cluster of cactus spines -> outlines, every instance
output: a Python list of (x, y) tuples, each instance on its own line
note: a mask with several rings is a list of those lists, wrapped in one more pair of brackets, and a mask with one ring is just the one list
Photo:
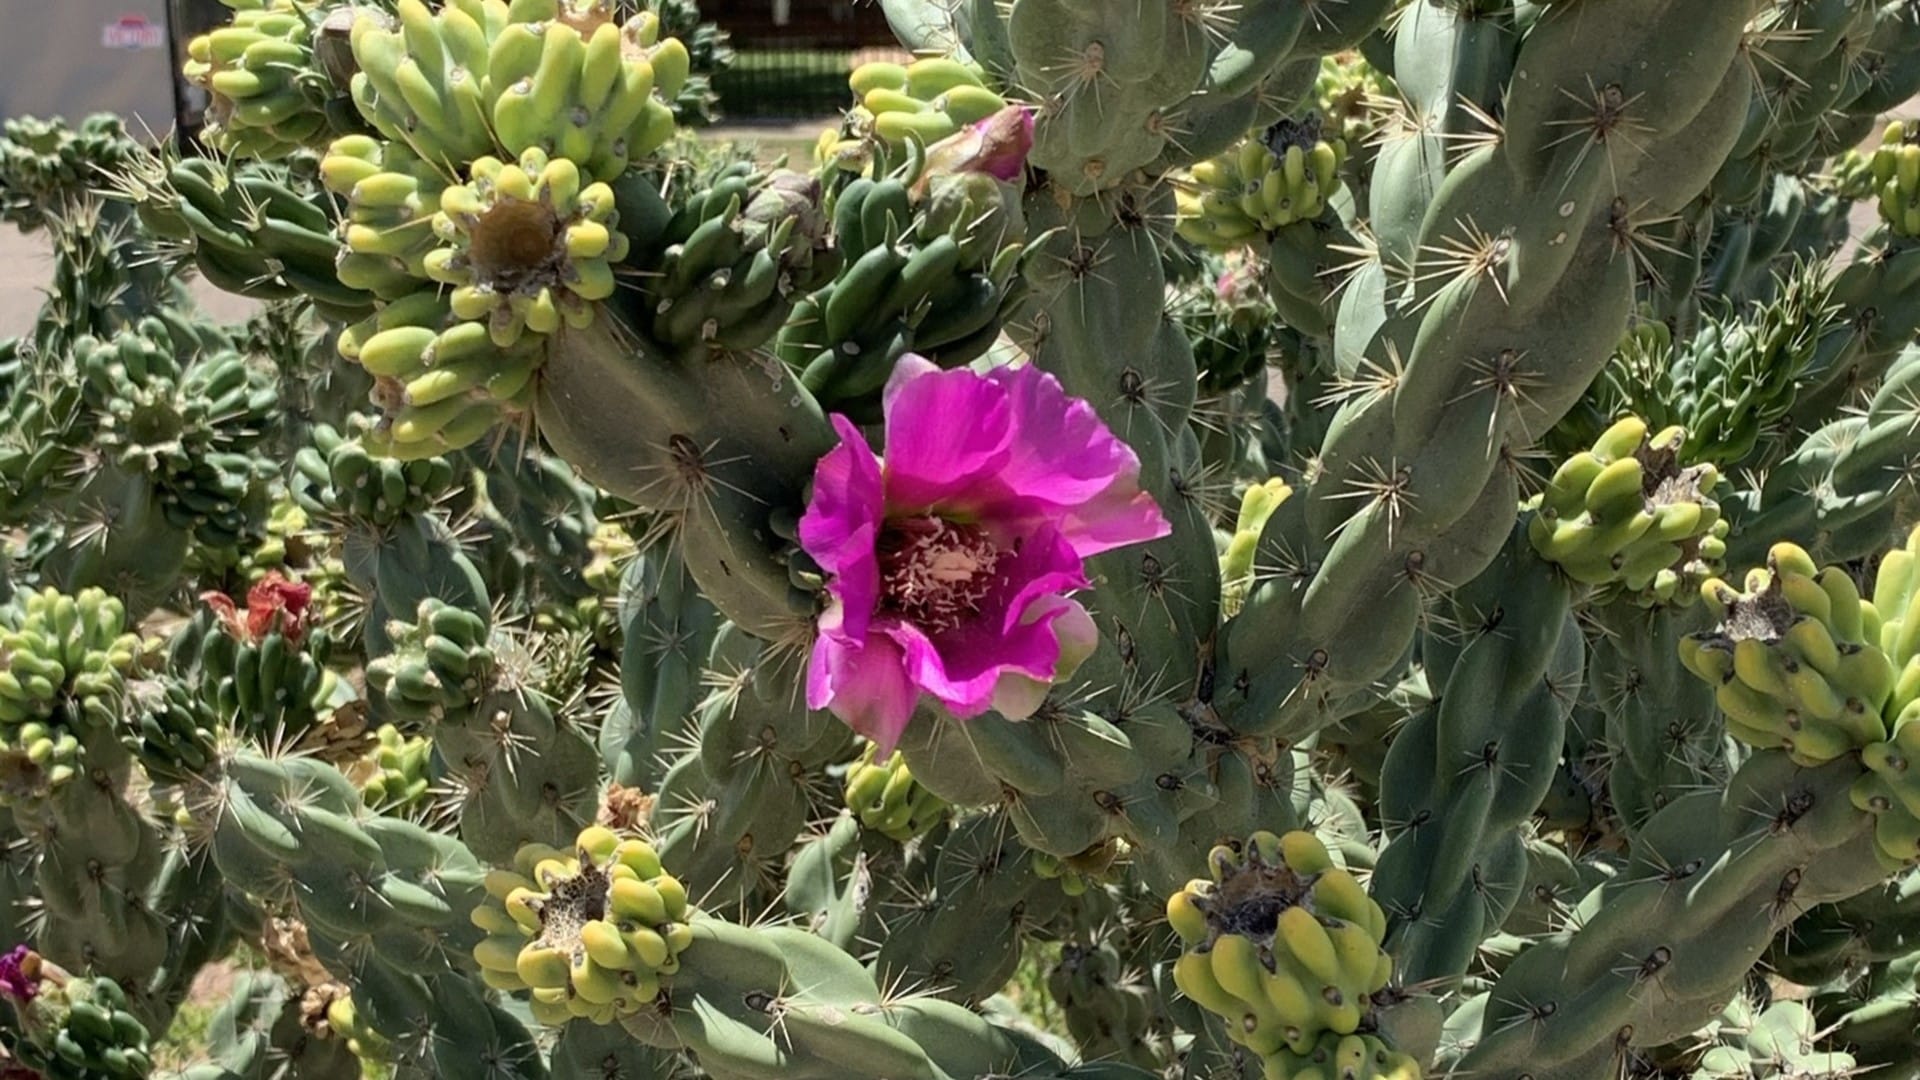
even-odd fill
[[(1, 345), (0, 523), (8, 534), (0, 595), (0, 921), (90, 1002), (112, 980), (144, 1031), (162, 1030), (199, 966), (248, 941), (272, 959), (226, 1006), (188, 1076), (351, 1075), (376, 1058), (400, 1077), (1392, 1076), (1833, 1075), (1901, 1059), (1915, 1009), (1913, 865), (1920, 860), (1912, 653), (1920, 250), (1911, 234), (1910, 129), (1879, 118), (1920, 86), (1920, 8), (1911, 1), (1153, 3), (1125, 15), (1060, 0), (883, 3), (914, 60), (856, 69), (850, 118), (822, 137), (811, 175), (700, 147), (672, 119), (708, 104), (691, 6), (583, 0), (232, 1), (236, 20), (190, 44), (188, 75), (213, 95), (212, 157), (142, 149), (112, 125), (12, 124), (0, 146), (2, 212), (54, 240), (56, 281), (31, 337)], [(971, 605), (1004, 529), (1100, 530), (1098, 498), (1138, 498), (1165, 535), (1079, 553), (1047, 610), (1059, 656), (1004, 675), (974, 716), (951, 684), (976, 659), (918, 593)], [(935, 433), (892, 422), (897, 401), (976, 384), (1073, 398), (1036, 446), (1110, 433), (1114, 488), (1064, 516), (1028, 472), (1079, 468), (974, 446), (1002, 421), (953, 409)], [(7, 1032), (45, 1076), (141, 1070), (140, 1036), (63, 1005)], [(869, 540), (884, 588), (861, 646), (858, 573), (821, 536), (864, 435), (882, 489)], [(979, 457), (930, 509), (948, 548), (898, 550), (920, 441)], [(275, 305), (245, 332), (192, 315), (177, 270)], [(1036, 1035), (996, 997), (1023, 966), (1043, 965), (1064, 1025)], [(1846, 255), (1849, 213), (1873, 201), (1883, 223)], [(1798, 984), (1790, 1003), (1757, 996), (1756, 964)]]

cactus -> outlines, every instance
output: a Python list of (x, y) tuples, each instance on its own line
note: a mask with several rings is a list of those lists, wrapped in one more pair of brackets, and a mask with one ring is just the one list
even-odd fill
[[(1920, 7), (1911, 0), (1151, 0), (1123, 11), (1075, 0), (883, 0), (910, 59), (861, 65), (809, 168), (699, 141), (675, 123), (708, 112), (725, 39), (680, 0), (230, 0), (232, 21), (188, 43), (185, 75), (211, 97), (205, 147), (139, 147), (110, 121), (10, 123), (0, 141), (0, 216), (46, 235), (56, 255), (37, 326), (0, 352), (0, 923), (3, 1072), (139, 1076), (197, 972), (219, 957), (261, 954), (179, 1076), (714, 1077), (1480, 1077), (1488, 1080), (1912, 1073), (1920, 727), (1915, 601), (1920, 522), (1914, 124), (1882, 115), (1920, 88)], [(214, 325), (180, 291), (187, 276), (271, 305), (245, 328)]]
[(0, 978), (5, 981), (4, 995), (18, 1018), (17, 1029), (24, 1037), (12, 1045), (10, 1059), (35, 1075), (62, 1080), (130, 1080), (147, 1076), (151, 1069), (147, 1029), (127, 1010), (126, 994), (111, 979), (76, 977), (20, 945), (0, 959)]
[(1734, 999), (1714, 1032), (1719, 1044), (1703, 1053), (1692, 1075), (1702, 1079), (1763, 1076), (1850, 1076), (1856, 1067), (1853, 1058), (1845, 1053), (1816, 1051), (1813, 1047), (1819, 1036), (1814, 1015), (1805, 1005), (1790, 1001), (1777, 1002), (1763, 1011), (1741, 998)]
[(351, 15), (348, 7), (302, 0), (275, 0), (269, 3), (233, 0), (233, 22), (189, 41), (183, 75), (210, 95), (203, 140), (223, 153), (264, 160), (279, 158), (322, 139), (336, 123), (350, 123), (351, 112), (343, 107), (347, 89), (339, 78), (336, 57)]

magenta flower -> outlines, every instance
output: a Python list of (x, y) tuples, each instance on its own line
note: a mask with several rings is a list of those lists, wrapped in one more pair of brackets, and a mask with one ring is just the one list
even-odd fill
[(1022, 176), (1034, 137), (1034, 111), (1029, 106), (1011, 105), (968, 126), (928, 147), (923, 179), (953, 173), (978, 172), (1005, 181), (1016, 181)]
[(924, 692), (961, 720), (993, 710), (1022, 719), (1038, 708), (1050, 683), (1067, 676), (1095, 648), (1096, 630), (1086, 611), (1066, 594), (1088, 586), (1083, 560), (1094, 554), (1167, 535), (1171, 527), (1138, 483), (1139, 461), (1083, 401), (1068, 397), (1056, 379), (1032, 367), (944, 371), (912, 353), (901, 359), (884, 392), (885, 456), (878, 459), (850, 420), (832, 417), (843, 442), (817, 465), (811, 502), (799, 525), (802, 548), (831, 576), (808, 675), (808, 706), (831, 711), (890, 754)]
[(40, 958), (26, 944), (21, 944), (4, 954), (0, 954), (0, 996), (23, 1004), (32, 1001), (39, 991), (39, 980)]

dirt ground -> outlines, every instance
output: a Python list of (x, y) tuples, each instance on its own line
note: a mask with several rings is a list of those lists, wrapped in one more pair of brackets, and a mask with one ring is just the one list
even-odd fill
[[(25, 236), (9, 226), (0, 225), (0, 339), (30, 332), (43, 299), (43, 290), (51, 278), (51, 256), (44, 236)], [(252, 301), (224, 293), (196, 281), (192, 290), (205, 311), (219, 319), (236, 321), (245, 319), (254, 308)]]

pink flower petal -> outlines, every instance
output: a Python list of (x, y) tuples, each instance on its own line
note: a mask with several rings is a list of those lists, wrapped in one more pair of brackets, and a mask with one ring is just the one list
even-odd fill
[(830, 610), (834, 624), (821, 627), (857, 640), (866, 636), (868, 622), (879, 601), (880, 584), (876, 545), (885, 511), (883, 488), (878, 461), (855, 425), (838, 415), (832, 417), (842, 443), (826, 454), (816, 466), (812, 497), (799, 525), (800, 545), (831, 577), (827, 590), (837, 602)]
[(884, 397), (886, 433), (885, 468), (886, 504), (892, 512), (917, 512), (966, 500), (971, 493), (992, 489), (993, 479), (1007, 464), (1011, 436), (1007, 396), (999, 387), (967, 370), (941, 371), (922, 358), (911, 354), (900, 361), (890, 379)]
[(917, 686), (940, 701), (956, 717), (966, 719), (990, 709), (1003, 675), (1014, 671), (1045, 682), (1054, 678), (1062, 648), (1051, 624), (1066, 613), (1064, 607), (1048, 604), (1037, 608), (1035, 603), (1087, 585), (1080, 559), (1057, 530), (1045, 526), (1004, 557), (998, 570), (1005, 583), (985, 600), (977, 617), (957, 628), (930, 637), (921, 627), (893, 619), (876, 621), (875, 629), (890, 636), (905, 653), (908, 675)]
[(927, 148), (925, 176), (964, 172), (981, 172), (1003, 181), (1014, 181), (1022, 176), (1032, 146), (1035, 123), (1034, 110), (1029, 106), (1012, 105), (974, 123)]
[(1055, 376), (1030, 366), (993, 369), (985, 378), (1006, 390), (1012, 417), (1012, 448), (1005, 465), (995, 478), (1010, 505), (1052, 518), (1081, 557), (1169, 535), (1171, 528), (1149, 494), (1139, 489), (1139, 460), (1131, 448), (1108, 429), (1088, 402), (1067, 395)]
[[(997, 369), (984, 376), (967, 370), (945, 371), (911, 354), (900, 361), (882, 395), (888, 442), (881, 462), (849, 421), (834, 417), (842, 442), (816, 466), (814, 494), (800, 527), (801, 544), (831, 578), (808, 675), (809, 706), (829, 709), (888, 752), (909, 722), (922, 692), (963, 720), (997, 707), (1010, 716), (1027, 716), (1040, 706), (1051, 684), (1071, 674), (1097, 646), (1098, 634), (1086, 610), (1065, 595), (1088, 586), (1083, 560), (1089, 555), (1167, 535), (1171, 527), (1139, 482), (1139, 458), (1105, 426), (1089, 403), (1069, 397), (1055, 378), (1032, 367)], [(933, 629), (907, 621), (883, 596), (878, 546), (889, 521), (928, 514), (977, 526), (1003, 549), (991, 588), (961, 625)]]
[(1054, 634), (1060, 645), (1060, 654), (1051, 678), (1043, 682), (1018, 671), (1004, 672), (996, 685), (992, 702), (992, 710), (1009, 719), (1025, 719), (1037, 712), (1053, 685), (1069, 677), (1098, 647), (1098, 631), (1092, 619), (1080, 604), (1064, 597), (1050, 596), (1037, 601), (1028, 609), (1023, 622), (1051, 617)]
[(966, 370), (940, 371), (921, 357), (908, 356), (897, 366), (886, 390), (887, 432), (885, 479), (889, 509), (936, 510), (970, 519), (1029, 525), (1044, 521), (1056, 523), (1082, 557), (1167, 535), (1171, 528), (1149, 494), (1140, 489), (1138, 456), (1106, 427), (1089, 403), (1068, 396), (1055, 377), (1031, 366), (998, 368), (982, 376)]
[(883, 634), (870, 634), (863, 642), (834, 635), (822, 635), (815, 644), (809, 664), (807, 695), (809, 709), (828, 709), (857, 732), (875, 743), (880, 760), (888, 756), (911, 720), (920, 693), (908, 678), (903, 652)]

